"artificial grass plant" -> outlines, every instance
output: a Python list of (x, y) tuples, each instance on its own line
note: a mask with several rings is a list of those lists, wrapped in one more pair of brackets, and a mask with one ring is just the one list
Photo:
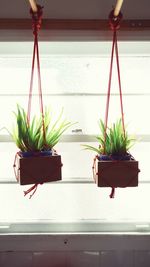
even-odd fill
[(34, 116), (30, 122), (31, 123), (28, 122), (27, 115), (24, 109), (18, 105), (17, 106), (17, 112), (14, 112), (16, 119), (16, 124), (12, 132), (12, 136), (18, 148), (23, 152), (37, 152), (41, 151), (50, 150), (58, 143), (62, 135), (68, 128), (74, 124), (63, 119), (63, 108), (57, 119), (53, 122), (52, 116), (52, 112), (46, 108), (44, 114), (44, 121), (45, 135), (44, 137), (43, 130), (42, 115), (36, 116)]
[(99, 143), (99, 146), (97, 147), (99, 148), (88, 145), (83, 145), (85, 148), (86, 149), (94, 151), (100, 155), (106, 155), (111, 156), (116, 155), (120, 156), (128, 154), (129, 149), (133, 146), (135, 142), (135, 138), (130, 137), (125, 129), (125, 132), (124, 132), (121, 119), (118, 120), (109, 127), (108, 127), (106, 132), (105, 130), (105, 126), (103, 121), (101, 120), (99, 120), (100, 135), (96, 136), (96, 138)]

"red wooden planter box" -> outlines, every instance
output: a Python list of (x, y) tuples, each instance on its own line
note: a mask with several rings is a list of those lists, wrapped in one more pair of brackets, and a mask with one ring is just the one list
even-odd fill
[(139, 170), (138, 165), (138, 161), (132, 160), (128, 160), (130, 161), (98, 161), (98, 174), (96, 177), (96, 182), (98, 187), (110, 187), (114, 188), (119, 187), (134, 187), (138, 186), (138, 176)]
[(62, 179), (61, 170), (62, 163), (61, 162), (61, 156), (59, 155), (54, 155), (50, 156), (43, 156), (23, 157), (19, 157), (18, 164), (18, 181), (21, 185), (34, 184), (49, 182), (61, 180)]

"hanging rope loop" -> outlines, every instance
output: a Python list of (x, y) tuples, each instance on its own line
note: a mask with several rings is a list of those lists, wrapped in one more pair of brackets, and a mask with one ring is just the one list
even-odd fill
[(118, 17), (114, 16), (114, 10), (112, 10), (109, 15), (109, 24), (112, 31), (115, 31), (119, 29), (120, 28), (120, 24), (123, 17), (122, 13), (120, 12), (118, 16), (116, 16)]
[[(124, 136), (125, 138), (125, 129), (124, 118), (123, 101), (122, 96), (121, 79), (120, 74), (119, 57), (117, 41), (117, 32), (116, 32), (120, 27), (120, 23), (123, 16), (121, 12), (119, 14), (116, 18), (114, 15), (114, 10), (112, 10), (109, 15), (109, 23), (110, 27), (113, 32), (112, 50), (111, 53), (110, 69), (109, 74), (108, 88), (107, 95), (106, 103), (105, 118), (104, 140), (104, 153), (106, 153), (106, 143), (107, 131), (108, 121), (109, 109), (111, 90), (112, 75), (113, 67), (113, 60), (115, 55), (116, 57), (117, 70), (118, 78), (119, 91), (120, 101), (121, 117), (123, 130)], [(114, 198), (115, 192), (115, 188), (112, 188), (111, 195), (110, 193), (110, 198)]]
[[(37, 68), (38, 82), (38, 86), (39, 102), (40, 110), (42, 118), (42, 122), (43, 134), (44, 143), (46, 143), (46, 133), (44, 119), (43, 96), (42, 93), (41, 74), (40, 69), (40, 61), (38, 43), (38, 31), (40, 30), (42, 21), (43, 9), (44, 8), (39, 5), (37, 5), (37, 12), (33, 12), (32, 8), (31, 10), (30, 8), (30, 13), (32, 17), (32, 24), (34, 39), (34, 43), (33, 54), (32, 63), (31, 76), (29, 94), (28, 104), (27, 121), (29, 126), (30, 124), (31, 106), (32, 97), (33, 85), (34, 72), (35, 64), (35, 58), (37, 61)], [(31, 192), (33, 192), (30, 196), (30, 198), (34, 195), (38, 187), (38, 184), (36, 184), (34, 185), (26, 191), (24, 191), (24, 196), (25, 196)]]
[(120, 101), (121, 113), (122, 123), (124, 135), (125, 138), (125, 129), (124, 120), (123, 101), (122, 96), (121, 79), (120, 74), (119, 57), (117, 41), (117, 35), (116, 30), (119, 29), (120, 25), (120, 22), (122, 18), (122, 14), (121, 11), (117, 17), (114, 17), (114, 10), (112, 10), (109, 15), (109, 20), (110, 26), (113, 31), (113, 35), (112, 48), (110, 65), (109, 80), (108, 85), (107, 98), (106, 102), (105, 119), (105, 124), (104, 143), (104, 151), (105, 153), (106, 141), (107, 128), (108, 120), (109, 108), (110, 100), (111, 88), (112, 74), (113, 66), (114, 52), (115, 52), (117, 67), (118, 80), (119, 88)]
[(32, 24), (33, 34), (36, 35), (37, 35), (39, 30), (40, 30), (42, 22), (43, 8), (42, 6), (38, 5), (37, 6), (37, 12), (33, 12), (32, 8), (30, 9), (30, 13), (32, 17)]
[(39, 53), (38, 42), (38, 32), (41, 26), (42, 21), (43, 9), (44, 8), (39, 5), (37, 5), (37, 12), (33, 12), (32, 8), (31, 10), (30, 8), (30, 13), (32, 17), (32, 23), (33, 21), (32, 28), (33, 26), (34, 43), (33, 54), (32, 63), (31, 76), (29, 93), (28, 106), (28, 110), (27, 115), (28, 125), (30, 122), (31, 104), (32, 99), (33, 81), (34, 75), (35, 61), (35, 57), (37, 60), (37, 66), (38, 82), (39, 100), (40, 110), (42, 117), (43, 133), (44, 139), (45, 141), (45, 134), (44, 115), (43, 101), (42, 90), (41, 80), (40, 63)]

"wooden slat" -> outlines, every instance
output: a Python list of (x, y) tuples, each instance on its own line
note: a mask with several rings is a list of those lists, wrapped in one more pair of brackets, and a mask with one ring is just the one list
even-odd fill
[[(110, 30), (108, 23), (108, 20), (80, 20), (58, 19), (43, 19), (42, 25), (42, 29), (45, 30), (91, 30), (106, 31)], [(0, 30), (18, 30), (31, 29), (32, 27), (32, 23), (31, 19), (0, 19)], [(150, 20), (125, 20), (121, 22), (121, 25), (120, 30), (123, 31), (137, 31), (150, 30)]]
[(37, 12), (37, 5), (35, 0), (29, 0), (29, 2), (33, 11), (33, 12)]
[[(123, 2), (123, 0), (117, 0), (117, 1), (114, 11), (114, 16), (118, 16), (122, 6)], [(32, 0), (30, 0), (30, 1), (31, 1)]]

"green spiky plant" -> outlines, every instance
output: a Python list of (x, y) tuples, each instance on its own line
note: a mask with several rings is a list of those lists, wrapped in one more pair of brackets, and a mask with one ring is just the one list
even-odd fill
[(65, 118), (64, 120), (62, 117), (63, 113), (63, 109), (55, 122), (52, 122), (52, 115), (47, 108), (46, 110), (45, 108), (44, 119), (45, 133), (45, 137), (44, 139), (43, 131), (42, 116), (36, 117), (38, 116), (34, 116), (29, 125), (27, 118), (27, 115), (24, 109), (18, 105), (17, 106), (17, 112), (15, 113), (16, 119), (16, 125), (13, 129), (12, 134), (12, 136), (18, 148), (23, 152), (39, 152), (45, 150), (51, 150), (59, 141), (62, 135), (68, 128), (74, 124), (75, 123), (67, 122)]
[(63, 133), (70, 127), (75, 124), (76, 124), (76, 122), (74, 123), (69, 122), (65, 119), (62, 118), (63, 114), (63, 108), (62, 110), (55, 122), (52, 122), (52, 113), (47, 109), (45, 109), (44, 121), (45, 129), (45, 141), (43, 138), (43, 133), (42, 131), (41, 138), (42, 142), (43, 150), (48, 150), (53, 148), (59, 141)]
[(129, 149), (133, 146), (135, 142), (135, 138), (130, 137), (127, 132), (126, 130), (124, 134), (124, 132), (121, 119), (120, 119), (110, 127), (108, 129), (107, 127), (107, 132), (105, 134), (105, 126), (102, 120), (99, 121), (100, 135), (96, 136), (97, 141), (99, 142), (99, 146), (98, 148), (88, 145), (84, 145), (85, 149), (91, 150), (99, 154), (100, 155), (106, 155), (111, 156), (115, 155), (122, 156), (128, 154)]

